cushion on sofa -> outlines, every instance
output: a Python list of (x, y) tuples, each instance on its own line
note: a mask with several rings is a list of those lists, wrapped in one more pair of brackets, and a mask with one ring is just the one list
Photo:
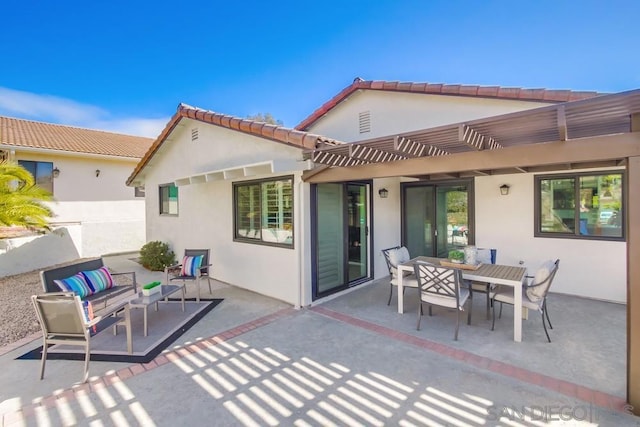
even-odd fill
[(82, 273), (78, 273), (70, 277), (64, 279), (54, 280), (54, 283), (59, 287), (61, 291), (69, 292), (73, 292), (81, 298), (84, 298), (91, 295), (96, 292), (86, 280), (85, 277)]
[(89, 271), (83, 271), (82, 273), (85, 277), (86, 280), (94, 290), (94, 292), (100, 292), (110, 288), (114, 286), (113, 278), (107, 268), (104, 266), (98, 269)]

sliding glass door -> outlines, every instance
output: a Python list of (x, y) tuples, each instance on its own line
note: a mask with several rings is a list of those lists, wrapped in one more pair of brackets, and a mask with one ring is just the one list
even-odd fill
[(314, 185), (312, 206), (314, 207), (313, 223), (314, 259), (313, 277), (314, 287), (314, 299), (335, 292), (366, 280), (370, 276), (369, 195), (370, 184), (366, 183), (331, 183)]
[(470, 196), (472, 189), (472, 181), (460, 181), (460, 182), (426, 183), (408, 183), (403, 185), (402, 212), (402, 223), (403, 243), (408, 249), (412, 256), (428, 256), (447, 257), (450, 250), (459, 249), (471, 243), (471, 216)]

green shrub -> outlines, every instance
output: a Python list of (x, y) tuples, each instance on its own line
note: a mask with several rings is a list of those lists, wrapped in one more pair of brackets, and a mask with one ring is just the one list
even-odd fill
[(152, 241), (145, 244), (140, 251), (140, 263), (146, 268), (153, 271), (162, 271), (167, 266), (175, 264), (175, 256), (174, 252), (170, 250), (168, 244), (158, 241)]

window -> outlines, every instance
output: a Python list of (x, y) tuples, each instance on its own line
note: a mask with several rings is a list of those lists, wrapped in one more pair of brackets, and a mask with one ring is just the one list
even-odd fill
[(293, 243), (293, 181), (291, 177), (266, 180), (234, 183), (234, 240), (292, 247)]
[(19, 160), (18, 163), (33, 175), (37, 185), (53, 194), (53, 162), (45, 162), (31, 161)]
[(178, 215), (178, 189), (172, 182), (171, 184), (162, 185), (161, 184), (159, 188), (160, 212), (161, 215)]
[(536, 225), (535, 235), (539, 237), (560, 237), (609, 240), (624, 240), (623, 172), (612, 171), (598, 173), (545, 176), (539, 176), (535, 178), (536, 197), (535, 201), (536, 211), (535, 219)]

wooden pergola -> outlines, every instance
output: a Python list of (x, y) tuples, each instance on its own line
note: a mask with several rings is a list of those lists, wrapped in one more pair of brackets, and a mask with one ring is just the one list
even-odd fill
[(303, 174), (303, 180), (310, 183), (336, 182), (402, 176), (434, 180), (517, 173), (529, 173), (601, 167), (626, 167), (625, 205), (627, 256), (627, 401), (634, 407), (635, 415), (640, 415), (640, 261), (640, 158), (640, 89), (481, 119), (345, 144), (326, 144), (306, 152), (305, 156), (319, 166)]

